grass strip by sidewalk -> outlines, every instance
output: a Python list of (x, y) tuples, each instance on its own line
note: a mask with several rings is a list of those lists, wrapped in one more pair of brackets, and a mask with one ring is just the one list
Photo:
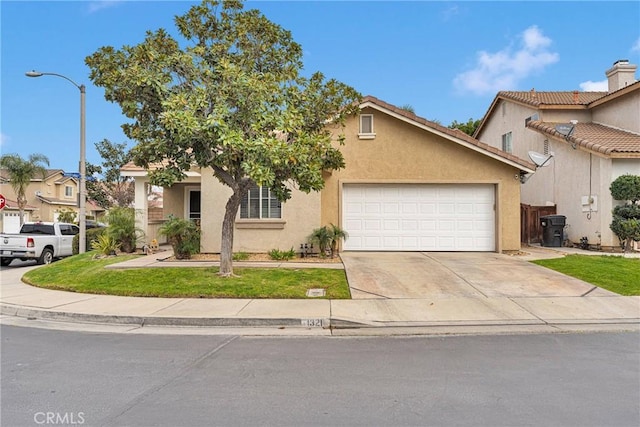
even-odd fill
[(106, 265), (124, 261), (136, 257), (124, 255), (112, 258), (96, 260), (91, 259), (94, 253), (89, 253), (73, 256), (27, 272), (22, 278), (26, 283), (43, 288), (84, 293), (148, 297), (207, 298), (240, 298), (307, 299), (306, 290), (313, 288), (321, 288), (326, 290), (326, 299), (350, 299), (350, 294), (344, 270), (308, 268), (300, 269), (270, 268), (239, 268), (234, 265), (234, 273), (240, 277), (222, 278), (217, 275), (219, 269), (215, 267), (209, 268), (198, 267), (146, 268), (119, 270), (104, 269)]
[(640, 258), (624, 258), (619, 256), (568, 255), (562, 258), (531, 261), (537, 264), (579, 279), (621, 295), (630, 296), (640, 296)]

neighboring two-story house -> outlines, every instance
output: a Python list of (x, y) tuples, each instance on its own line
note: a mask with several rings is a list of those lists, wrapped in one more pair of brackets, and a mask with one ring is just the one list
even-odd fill
[(621, 59), (606, 71), (608, 82), (608, 92), (555, 91), (551, 92), (529, 91), (505, 91), (497, 93), (474, 136), (485, 143), (522, 158), (528, 158), (530, 151), (541, 155), (537, 159), (549, 160), (533, 174), (524, 175), (522, 179), (521, 200), (523, 204), (534, 206), (555, 206), (556, 214), (566, 216), (565, 235), (569, 243), (577, 244), (585, 236), (591, 245), (601, 245), (604, 249), (620, 247), (619, 240), (610, 229), (613, 208), (618, 202), (612, 199), (609, 188), (612, 181), (624, 174), (640, 175), (640, 84), (635, 77), (637, 66)]
[[(78, 213), (78, 195), (79, 183), (77, 178), (66, 176), (62, 169), (47, 169), (44, 176), (37, 176), (32, 179), (26, 190), (27, 204), (24, 221), (56, 221), (60, 210), (72, 210)], [(0, 192), (7, 201), (7, 205), (0, 213), (0, 229), (6, 233), (14, 233), (19, 231), (20, 221), (16, 195), (10, 184), (10, 178), (5, 169), (0, 169)], [(87, 217), (95, 216), (102, 209), (88, 202), (87, 207)]]
[[(515, 251), (520, 250), (520, 175), (534, 172), (535, 167), (532, 163), (481, 142), (459, 131), (447, 128), (368, 95), (361, 101), (360, 114), (347, 120), (344, 145), (339, 147), (345, 159), (346, 168), (324, 173), (325, 187), (321, 192), (304, 193), (293, 188), (291, 199), (281, 204), (266, 187), (252, 187), (241, 204), (235, 224), (234, 251), (266, 252), (272, 249), (299, 249), (314, 229), (332, 223), (340, 226), (350, 234), (340, 249), (358, 251)], [(193, 169), (183, 181), (163, 190), (163, 207), (165, 219), (169, 214), (198, 221), (202, 230), (202, 252), (220, 252), (221, 230), (225, 204), (232, 191), (214, 178), (212, 171)], [(127, 163), (121, 170), (122, 175), (135, 178), (137, 225), (146, 231), (147, 241), (158, 237), (155, 224), (149, 224), (148, 205), (149, 182), (146, 170)]]

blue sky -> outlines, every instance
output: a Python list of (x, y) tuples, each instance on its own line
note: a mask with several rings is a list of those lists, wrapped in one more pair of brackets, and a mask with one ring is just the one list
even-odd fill
[[(456, 120), (461, 122), (482, 117), (499, 90), (606, 90), (605, 72), (617, 59), (627, 59), (633, 64), (640, 64), (640, 1), (494, 2), (468, 1), (249, 1), (244, 7), (260, 9), (268, 18), (291, 31), (294, 39), (303, 46), (305, 71), (318, 71), (351, 85), (364, 95), (372, 95), (398, 106), (411, 105), (418, 115), (447, 125)], [(102, 161), (93, 146), (102, 139), (134, 145), (127, 140), (120, 127), (124, 120), (118, 105), (106, 102), (102, 89), (92, 85), (84, 59), (102, 46), (120, 47), (142, 42), (146, 30), (166, 29), (175, 36), (174, 16), (184, 14), (195, 2), (183, 1), (4, 1), (0, 2), (1, 34), (1, 79), (0, 150), (2, 154), (15, 153), (25, 157), (35, 152), (49, 156), (52, 168), (78, 171), (80, 91), (62, 79), (50, 76), (27, 78), (24, 73), (32, 69), (65, 75), (77, 83), (86, 85), (87, 161), (94, 163)]]

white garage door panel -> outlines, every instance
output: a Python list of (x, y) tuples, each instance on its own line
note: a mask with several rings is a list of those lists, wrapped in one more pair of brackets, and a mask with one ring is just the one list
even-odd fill
[(344, 243), (344, 250), (433, 251), (495, 251), (495, 230), (494, 185), (424, 184), (345, 184), (343, 190), (343, 224), (350, 237)]

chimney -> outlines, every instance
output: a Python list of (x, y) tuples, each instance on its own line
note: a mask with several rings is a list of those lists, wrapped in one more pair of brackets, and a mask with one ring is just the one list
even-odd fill
[(624, 59), (620, 59), (613, 64), (613, 67), (606, 71), (606, 75), (608, 79), (608, 92), (610, 93), (616, 91), (636, 82), (635, 73), (637, 66), (630, 64), (628, 60)]
[(573, 100), (574, 104), (578, 104), (579, 102), (579, 92), (576, 90), (574, 90), (573, 95)]

